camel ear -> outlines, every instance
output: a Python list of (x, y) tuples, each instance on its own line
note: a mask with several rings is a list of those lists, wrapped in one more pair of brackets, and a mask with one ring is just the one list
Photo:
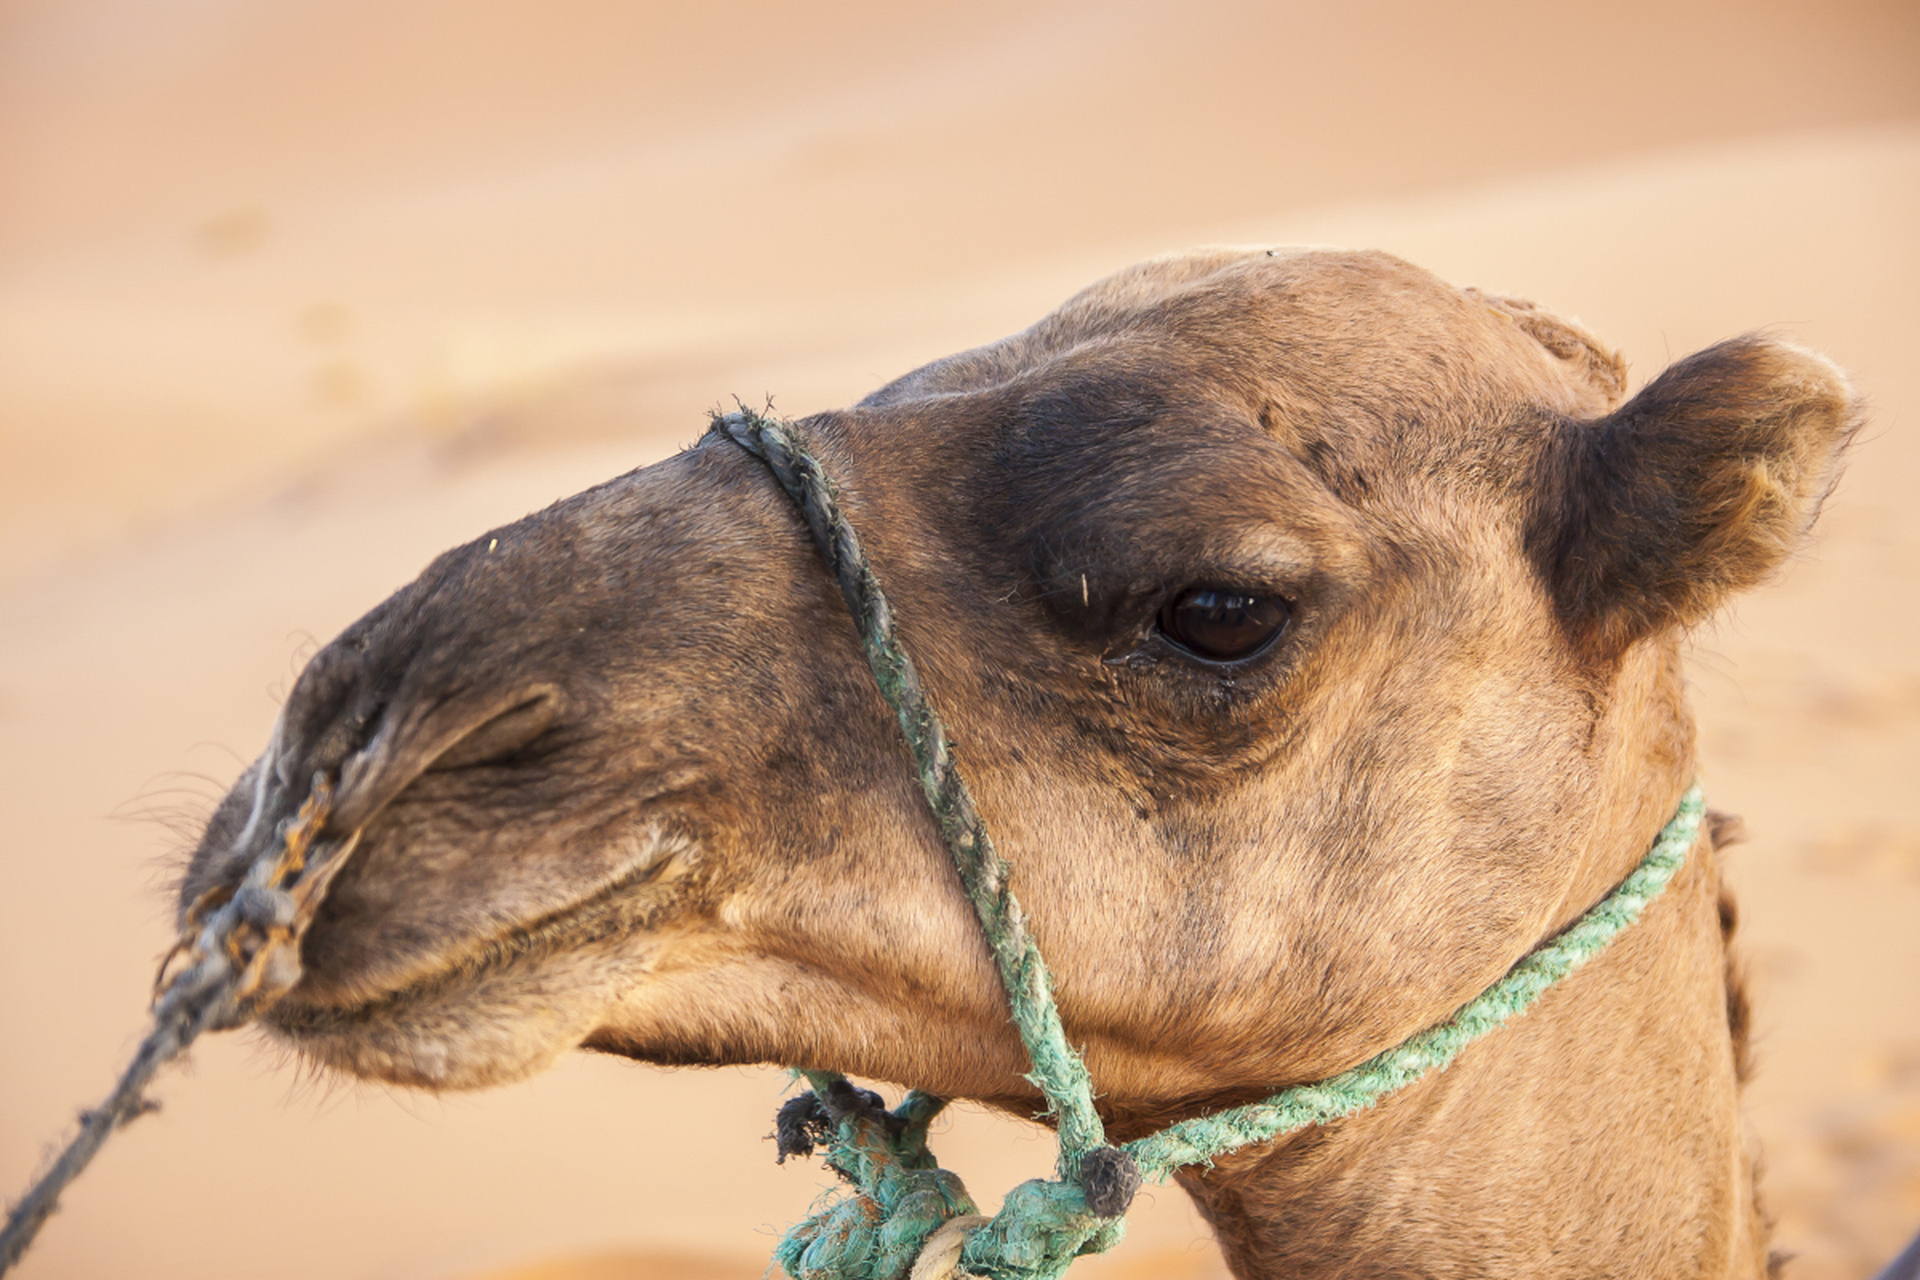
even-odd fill
[(1795, 550), (1837, 477), (1840, 456), (1860, 421), (1860, 404), (1841, 370), (1813, 352), (1751, 334), (1716, 345), (1674, 364), (1617, 411), (1595, 421), (1566, 423), (1549, 450), (1541, 504), (1529, 527), (1528, 544), (1570, 635), (1590, 656), (1611, 657), (1641, 637), (1702, 621), (1730, 594), (1760, 582)]

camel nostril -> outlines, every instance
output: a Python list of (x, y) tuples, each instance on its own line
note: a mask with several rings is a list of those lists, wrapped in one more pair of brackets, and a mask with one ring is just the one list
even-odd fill
[(552, 727), (559, 715), (560, 699), (553, 691), (544, 690), (482, 722), (454, 741), (435, 758), (428, 769), (435, 771), (449, 770), (499, 761), (526, 747)]

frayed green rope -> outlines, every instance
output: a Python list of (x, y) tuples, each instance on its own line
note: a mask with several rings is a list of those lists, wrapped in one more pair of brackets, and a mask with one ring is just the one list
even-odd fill
[[(763, 461), (800, 510), (841, 589), (882, 693), (897, 715), (928, 801), (995, 961), (1039, 1089), (1059, 1127), (1058, 1179), (1029, 1181), (1010, 1191), (999, 1214), (971, 1230), (957, 1255), (958, 1270), (999, 1280), (1056, 1280), (1079, 1255), (1107, 1250), (1124, 1235), (1124, 1214), (1141, 1179), (1162, 1182), (1176, 1170), (1355, 1113), (1454, 1061), (1467, 1045), (1527, 1009), (1547, 990), (1611, 943), (1671, 881), (1696, 839), (1705, 804), (1699, 786), (1690, 788), (1644, 860), (1606, 898), (1440, 1024), (1334, 1077), (1281, 1091), (1266, 1100), (1183, 1121), (1116, 1149), (1107, 1145), (1085, 1065), (1065, 1037), (1044, 963), (954, 758), (954, 746), (926, 698), (916, 670), (895, 635), (891, 611), (826, 473), (786, 425), (744, 409), (714, 417), (712, 429)], [(925, 1144), (927, 1126), (943, 1103), (916, 1091), (891, 1113), (864, 1099), (837, 1072), (801, 1071), (815, 1092), (829, 1162), (858, 1189), (786, 1233), (775, 1257), (795, 1280), (903, 1280), (942, 1224), (975, 1212), (960, 1179), (940, 1168)]]
[(801, 510), (858, 626), (864, 650), (884, 697), (894, 711), (914, 759), (923, 791), (983, 930), (1032, 1063), (1030, 1079), (1041, 1092), (1058, 1124), (1061, 1148), (1058, 1171), (1063, 1178), (1077, 1179), (1083, 1155), (1105, 1145), (1104, 1127), (1093, 1104), (1091, 1080), (1078, 1053), (1067, 1043), (1051, 993), (1051, 980), (1008, 882), (1009, 867), (997, 854), (954, 759), (954, 745), (928, 703), (915, 666), (896, 638), (891, 609), (862, 551), (858, 537), (840, 511), (831, 479), (785, 425), (745, 410), (715, 418), (713, 428), (761, 459)]

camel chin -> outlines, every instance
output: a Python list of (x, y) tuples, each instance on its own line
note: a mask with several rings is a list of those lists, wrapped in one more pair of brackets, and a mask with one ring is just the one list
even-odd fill
[(368, 1003), (344, 1009), (289, 1001), (273, 1008), (263, 1021), (275, 1040), (296, 1050), (307, 1062), (354, 1077), (438, 1092), (485, 1088), (519, 1081), (549, 1068), (563, 1054), (579, 1046), (600, 1023), (622, 984), (619, 968), (606, 957), (577, 953), (522, 961), (476, 976), (456, 969)]

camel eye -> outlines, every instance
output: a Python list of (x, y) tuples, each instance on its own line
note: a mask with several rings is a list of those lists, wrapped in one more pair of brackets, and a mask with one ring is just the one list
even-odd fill
[(1158, 618), (1159, 629), (1175, 645), (1198, 658), (1213, 662), (1232, 662), (1247, 659), (1265, 650), (1286, 629), (1291, 611), (1288, 602), (1279, 596), (1255, 594), (1230, 588), (1192, 587), (1181, 593), (1162, 609)]

